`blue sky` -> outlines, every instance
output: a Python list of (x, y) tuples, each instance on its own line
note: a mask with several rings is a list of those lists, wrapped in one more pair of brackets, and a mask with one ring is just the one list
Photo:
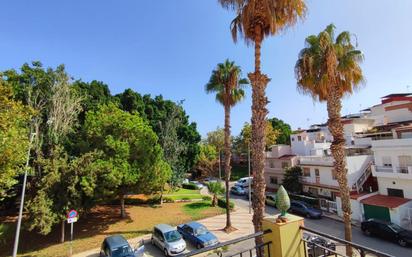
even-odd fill
[[(43, 0), (39, 1), (8, 0), (2, 3), (0, 47), (0, 70), (19, 67), (25, 62), (39, 60), (46, 66), (55, 66), (64, 62), (69, 73), (74, 77), (89, 81), (94, 79), (103, 81), (109, 85), (112, 93), (118, 93), (127, 88), (131, 88), (143, 94), (161, 95), (176, 101), (184, 99), (184, 106), (192, 121), (196, 121), (201, 135), (223, 124), (223, 108), (214, 101), (214, 95), (205, 95), (204, 86), (216, 64), (228, 58), (237, 62), (243, 69), (244, 75), (253, 70), (253, 48), (247, 48), (243, 42), (233, 43), (229, 31), (229, 24), (235, 14), (221, 8), (216, 1), (182, 0), (142, 1), (130, 0), (82, 1), (78, 0), (64, 1)], [(307, 96), (300, 95), (296, 90), (294, 67), (299, 50), (303, 47), (305, 37), (319, 32), (332, 21), (339, 31), (348, 30), (357, 35), (359, 46), (365, 56), (363, 68), (367, 83), (357, 94), (344, 100), (343, 113), (355, 112), (379, 102), (379, 97), (395, 92), (407, 92), (408, 85), (412, 86), (412, 40), (411, 25), (412, 1), (356, 0), (339, 0), (334, 1), (310, 0), (306, 19), (284, 33), (265, 41), (262, 50), (262, 70), (273, 79), (267, 88), (269, 117), (276, 116), (291, 124), (294, 129), (327, 120), (325, 104), (315, 103)], [(232, 118), (233, 134), (239, 133), (243, 123), (250, 120), (251, 93), (248, 89), (246, 100), (233, 109)]]

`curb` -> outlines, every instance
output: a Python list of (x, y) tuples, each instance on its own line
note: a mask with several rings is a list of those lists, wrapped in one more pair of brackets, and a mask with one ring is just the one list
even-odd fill
[[(331, 220), (337, 221), (343, 223), (344, 223), (342, 219), (329, 216), (325, 215), (324, 215), (321, 217), (327, 218)], [(355, 227), (360, 227), (360, 224), (352, 222), (351, 221), (351, 225)]]

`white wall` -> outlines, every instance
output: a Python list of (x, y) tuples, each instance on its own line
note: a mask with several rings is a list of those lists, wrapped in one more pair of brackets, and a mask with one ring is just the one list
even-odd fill
[(366, 168), (366, 167), (372, 160), (372, 156), (368, 155), (360, 155), (358, 156), (350, 156), (346, 157), (346, 163), (348, 171), (348, 182), (350, 186), (356, 183), (356, 182), (364, 172)]
[(412, 208), (412, 201), (410, 201), (398, 207), (393, 209), (389, 209), (391, 221), (392, 222), (402, 227), (409, 229), (410, 225), (408, 218), (408, 208)]
[(403, 179), (391, 178), (378, 177), (379, 193), (383, 195), (387, 195), (387, 188), (399, 189), (403, 190), (405, 198), (412, 199), (412, 181)]
[[(351, 216), (352, 220), (360, 221), (360, 222), (364, 220), (364, 214), (363, 205), (360, 201), (371, 196), (379, 194), (376, 192), (359, 197), (358, 199), (352, 199), (350, 200), (351, 204), (352, 215)], [(338, 197), (336, 198), (337, 208), (337, 212), (338, 216), (343, 217), (342, 206), (342, 202), (340, 197)]]

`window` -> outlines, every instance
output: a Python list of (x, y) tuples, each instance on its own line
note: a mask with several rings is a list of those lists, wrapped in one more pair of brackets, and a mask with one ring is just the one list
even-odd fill
[(269, 167), (271, 168), (275, 168), (275, 162), (273, 160), (269, 160)]
[(289, 167), (289, 163), (287, 162), (282, 162), (282, 168), (284, 169)]
[(315, 176), (319, 177), (320, 176), (319, 173), (319, 169), (316, 168), (315, 171)]
[(298, 141), (302, 141), (302, 137), (300, 136), (298, 136)]
[(295, 139), (295, 137), (292, 137), (292, 141), (296, 140)]
[(303, 170), (303, 176), (308, 177), (310, 177), (310, 168), (304, 167)]
[(335, 169), (332, 169), (332, 178), (333, 180), (337, 180), (337, 173)]
[(402, 197), (402, 198), (404, 197), (404, 193), (403, 190), (399, 189), (397, 189), (387, 188), (388, 196)]
[(389, 156), (383, 156), (382, 159), (382, 165), (385, 167), (392, 167), (391, 157)]
[(272, 184), (277, 185), (278, 183), (278, 178), (276, 177), (270, 177), (270, 184)]
[(397, 157), (399, 158), (399, 166), (401, 167), (405, 167), (412, 166), (412, 156), (405, 155)]

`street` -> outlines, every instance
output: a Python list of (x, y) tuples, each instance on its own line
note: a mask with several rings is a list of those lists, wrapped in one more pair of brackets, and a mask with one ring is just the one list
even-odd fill
[[(353, 242), (367, 247), (387, 253), (393, 255), (397, 257), (412, 257), (412, 246), (405, 248), (400, 246), (395, 243), (390, 242), (382, 240), (378, 238), (372, 237), (368, 237), (363, 234), (360, 228), (352, 226), (353, 236)], [(324, 218), (319, 220), (309, 219), (305, 218), (305, 226), (311, 229), (328, 234), (337, 237), (344, 239), (344, 234), (343, 223), (329, 218)], [(236, 206), (245, 210), (248, 210), (248, 199), (243, 196), (234, 196), (232, 193), (231, 197), (235, 202)], [(266, 215), (271, 215), (278, 214), (277, 208), (266, 206)]]

